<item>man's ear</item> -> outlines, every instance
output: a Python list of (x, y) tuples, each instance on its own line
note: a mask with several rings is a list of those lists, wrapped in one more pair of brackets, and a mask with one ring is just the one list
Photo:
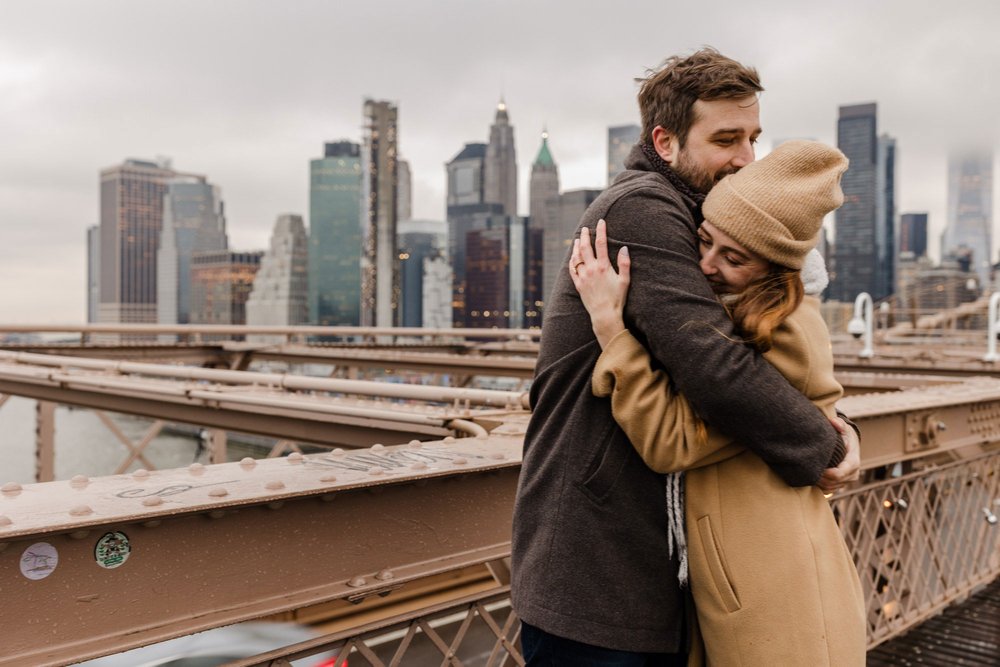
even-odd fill
[(666, 163), (671, 164), (675, 161), (677, 152), (679, 148), (677, 137), (659, 125), (652, 130), (652, 142), (655, 150)]

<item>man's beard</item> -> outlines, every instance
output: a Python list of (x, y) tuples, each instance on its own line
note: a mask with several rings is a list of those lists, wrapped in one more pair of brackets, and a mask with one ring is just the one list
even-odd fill
[(678, 175), (696, 192), (707, 194), (717, 182), (727, 175), (736, 171), (730, 168), (716, 173), (711, 173), (703, 169), (688, 158), (687, 152), (682, 148), (677, 154), (677, 158), (671, 166)]

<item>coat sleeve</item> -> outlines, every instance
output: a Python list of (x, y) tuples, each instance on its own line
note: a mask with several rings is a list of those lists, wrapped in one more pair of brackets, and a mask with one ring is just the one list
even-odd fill
[(672, 389), (666, 372), (651, 367), (651, 358), (645, 349), (626, 329), (611, 340), (598, 359), (592, 377), (592, 391), (596, 397), (610, 397), (613, 416), (645, 463), (653, 470), (662, 473), (670, 473), (716, 463), (743, 452), (746, 449), (715, 429), (699, 430), (700, 420), (684, 397)]
[[(625, 312), (625, 321), (659, 364), (668, 370), (672, 381), (689, 402), (694, 411), (712, 425), (756, 453), (791, 486), (814, 485), (838, 448), (843, 449), (842, 439), (824, 417), (770, 365), (761, 356), (740, 340), (723, 308), (717, 302), (699, 268), (694, 223), (666, 193), (646, 188), (619, 199), (606, 213), (611, 258), (623, 244), (628, 246), (632, 260), (632, 281)], [(596, 220), (584, 220), (586, 225), (596, 224)]]

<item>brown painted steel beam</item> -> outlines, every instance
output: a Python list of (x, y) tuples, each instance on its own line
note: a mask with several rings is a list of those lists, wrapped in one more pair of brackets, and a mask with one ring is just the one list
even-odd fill
[(520, 439), (495, 437), (348, 453), (233, 463), (176, 470), (20, 486), (7, 483), (0, 491), (0, 599), (15, 602), (0, 605), (3, 646), (0, 665), (55, 665), (102, 655), (210, 628), (331, 600), (347, 599), (362, 605), (367, 597), (389, 595), (424, 577), (496, 560), (509, 554), (511, 508), (517, 482)]
[(951, 453), (968, 448), (974, 451), (983, 451), (995, 448), (1000, 441), (1000, 379), (980, 377), (960, 382), (894, 392), (848, 396), (838, 403), (838, 408), (858, 423), (862, 436), (862, 466), (867, 469), (925, 457)]
[(208, 344), (189, 345), (180, 343), (152, 345), (105, 345), (89, 344), (77, 345), (73, 344), (59, 345), (0, 345), (0, 349), (16, 352), (21, 352), (65, 356), (140, 361), (155, 361), (165, 363), (181, 363), (201, 366), (206, 365), (228, 365), (230, 354), (221, 344), (212, 345)]
[(378, 443), (397, 443), (414, 439), (441, 438), (452, 434), (452, 430), (442, 425), (399, 422), (310, 412), (288, 408), (265, 408), (251, 405), (229, 404), (210, 407), (187, 402), (181, 397), (144, 397), (137, 390), (131, 395), (93, 389), (84, 390), (19, 382), (0, 378), (0, 392), (62, 404), (150, 417), (171, 422), (177, 422), (330, 446), (365, 447)]
[(253, 360), (258, 361), (277, 361), (296, 364), (324, 364), (365, 368), (376, 368), (423, 373), (442, 373), (481, 376), (498, 376), (528, 379), (533, 377), (536, 360), (534, 356), (508, 356), (496, 354), (485, 355), (475, 354), (456, 354), (410, 351), (294, 346), (284, 346), (278, 349), (261, 349), (253, 352)]

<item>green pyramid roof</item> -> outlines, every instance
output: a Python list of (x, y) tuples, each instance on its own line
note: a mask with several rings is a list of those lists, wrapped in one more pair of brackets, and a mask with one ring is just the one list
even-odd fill
[(555, 166), (554, 160), (550, 152), (547, 142), (547, 133), (543, 133), (542, 144), (535, 160), (535, 164), (547, 166)]

